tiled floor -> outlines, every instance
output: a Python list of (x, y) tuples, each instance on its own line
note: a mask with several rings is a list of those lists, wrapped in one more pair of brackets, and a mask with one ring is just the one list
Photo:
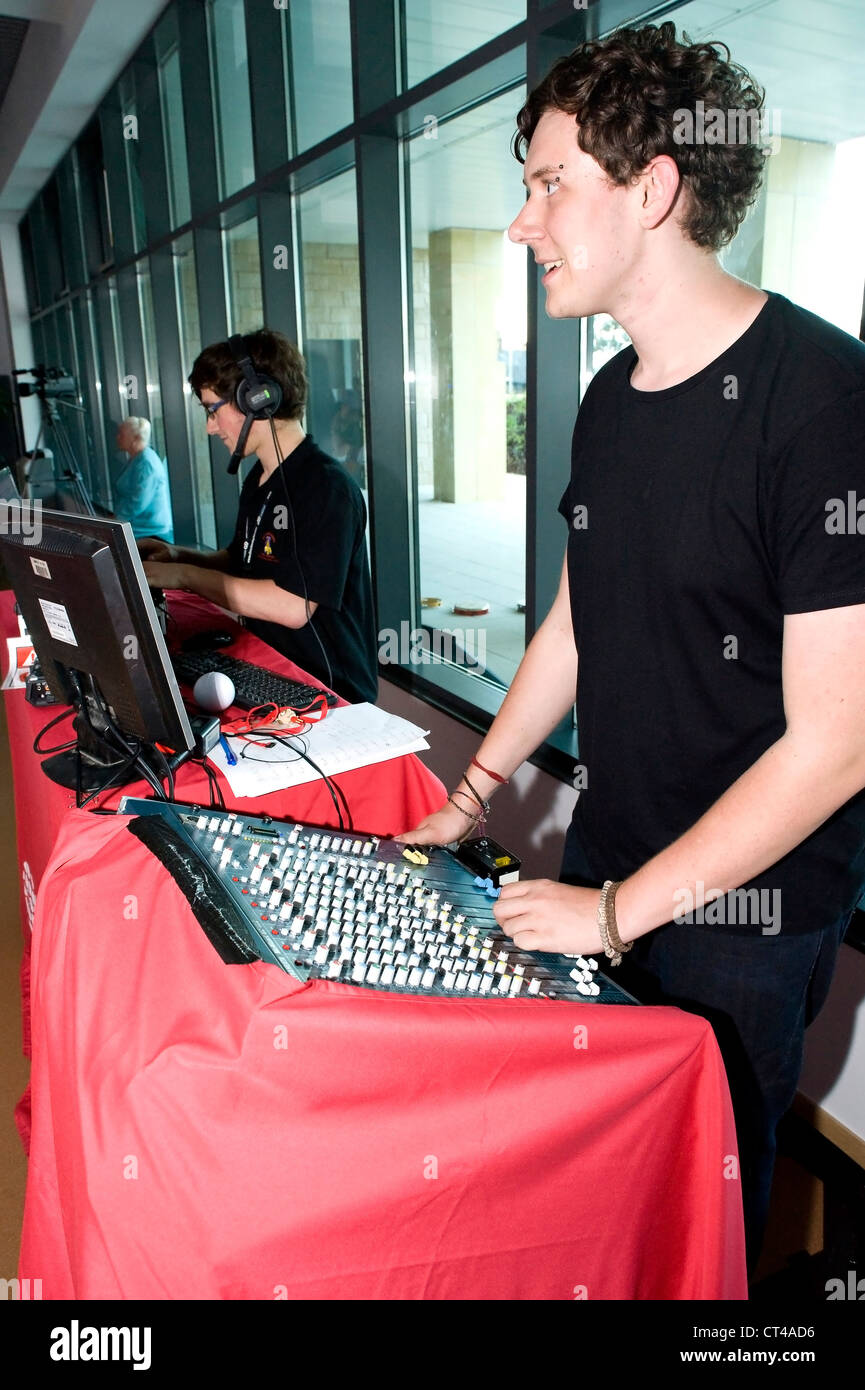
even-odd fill
[[(460, 630), (477, 629), (474, 650), (481, 656), (485, 645), (487, 670), (506, 684), (512, 679), (524, 651), (525, 619), (516, 606), (525, 602), (525, 477), (507, 474), (504, 500), (454, 504), (422, 499), (419, 504), (420, 563), (422, 596), (441, 598), (441, 608), (423, 610), (423, 621), (433, 626)], [(453, 604), (480, 599), (490, 603), (490, 613), (481, 618), (473, 618), (452, 614)]]

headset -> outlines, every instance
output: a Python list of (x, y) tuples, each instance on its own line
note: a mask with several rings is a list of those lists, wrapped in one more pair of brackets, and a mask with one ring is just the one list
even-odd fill
[(235, 403), (245, 417), (235, 448), (228, 465), (228, 473), (232, 475), (237, 473), (253, 422), (272, 419), (282, 404), (283, 390), (279, 383), (271, 377), (257, 373), (251, 360), (245, 338), (238, 333), (229, 337), (228, 344), (237, 364), (243, 373), (235, 392)]

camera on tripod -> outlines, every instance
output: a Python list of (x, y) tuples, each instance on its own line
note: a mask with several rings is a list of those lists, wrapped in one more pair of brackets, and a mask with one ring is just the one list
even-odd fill
[(14, 369), (14, 376), (31, 375), (36, 378), (35, 382), (18, 382), (18, 395), (24, 397), (35, 396), (45, 399), (78, 394), (74, 377), (62, 368), (52, 367), (46, 368), (41, 364), (29, 369)]
[[(13, 370), (16, 377), (31, 376), (34, 382), (18, 382), (19, 397), (36, 396), (40, 402), (41, 422), (36, 444), (17, 465), (23, 493), (29, 498), (40, 500), (46, 507), (88, 515), (95, 515), (95, 509), (63, 418), (64, 411), (74, 411), (85, 415), (85, 409), (78, 401), (76, 378), (63, 368), (38, 364), (31, 368)], [(53, 448), (39, 448), (43, 440), (52, 442)]]

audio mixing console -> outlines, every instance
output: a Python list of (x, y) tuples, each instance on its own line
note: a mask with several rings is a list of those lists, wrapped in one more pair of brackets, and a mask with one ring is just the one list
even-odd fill
[(475, 876), (447, 849), (412, 850), (410, 860), (401, 844), (377, 837), (165, 802), (124, 797), (119, 812), (134, 817), (129, 828), (173, 874), (197, 918), (224, 959), (235, 962), (259, 960), (276, 964), (300, 981), (319, 977), (392, 992), (486, 998), (535, 997), (633, 1004), (634, 999), (600, 972), (593, 958), (522, 952), (500, 929), (494, 917), (491, 882)]

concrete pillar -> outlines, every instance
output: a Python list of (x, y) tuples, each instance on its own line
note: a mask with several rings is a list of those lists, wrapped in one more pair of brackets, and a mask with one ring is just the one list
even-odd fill
[(496, 304), (502, 293), (502, 233), (475, 229), (448, 228), (429, 233), (429, 274), (433, 380), (433, 439), (435, 499), (453, 502), (503, 499), (506, 468), (506, 427), (505, 364), (497, 359)]

